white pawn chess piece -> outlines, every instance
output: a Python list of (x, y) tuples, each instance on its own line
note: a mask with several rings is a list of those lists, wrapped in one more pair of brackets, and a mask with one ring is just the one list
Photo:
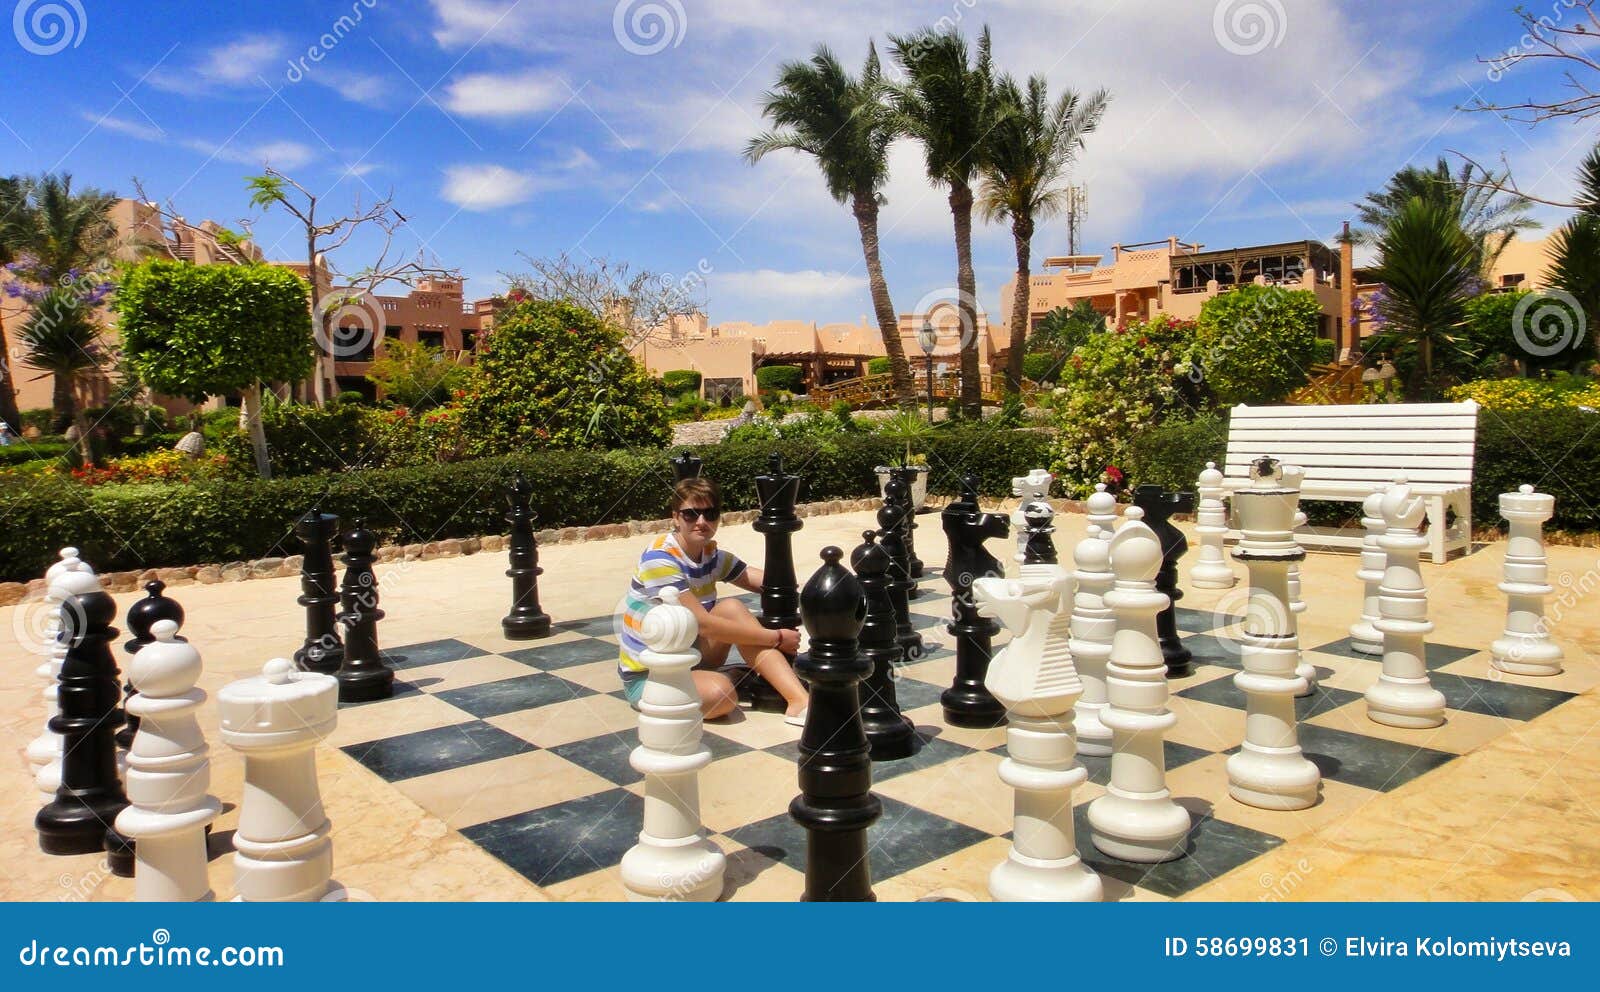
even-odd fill
[(1227, 507), (1223, 500), (1225, 493), (1223, 473), (1217, 469), (1214, 462), (1208, 462), (1198, 477), (1196, 489), (1199, 499), (1196, 511), (1196, 530), (1200, 538), (1199, 558), (1190, 571), (1190, 582), (1195, 588), (1228, 589), (1236, 583), (1236, 578), (1223, 553), (1224, 539), (1228, 529)]
[(1007, 757), (999, 767), (1000, 779), (1014, 790), (1013, 842), (1007, 859), (990, 872), (989, 894), (998, 901), (1099, 901), (1103, 896), (1101, 879), (1078, 857), (1071, 793), (1087, 780), (1087, 772), (1077, 760), (1073, 726), (1073, 707), (1082, 690), (1068, 645), (1073, 579), (1059, 564), (1023, 564), (1020, 581), (988, 576), (974, 581), (973, 594), (980, 615), (999, 619), (1014, 636), (992, 659), (983, 684), (1007, 708)]
[(1108, 791), (1090, 804), (1087, 814), (1093, 843), (1100, 851), (1129, 862), (1153, 863), (1183, 857), (1190, 820), (1188, 812), (1173, 800), (1165, 782), (1164, 736), (1177, 720), (1167, 707), (1169, 695), (1165, 663), (1157, 636), (1156, 615), (1170, 602), (1167, 596), (1155, 590), (1154, 582), (1162, 563), (1162, 549), (1154, 531), (1142, 522), (1143, 510), (1133, 506), (1125, 512), (1126, 523), (1109, 542), (1115, 586), (1103, 597), (1116, 616), (1116, 627), (1107, 674), (1109, 703), (1101, 719), (1115, 734)]
[(1242, 537), (1233, 554), (1248, 570), (1249, 602), (1240, 637), (1242, 671), (1234, 677), (1235, 685), (1247, 696), (1245, 736), (1241, 749), (1226, 761), (1230, 796), (1248, 805), (1275, 810), (1299, 810), (1317, 803), (1321, 771), (1301, 753), (1294, 697), (1304, 692), (1305, 680), (1296, 670), (1299, 648), (1297, 622), (1289, 594), (1289, 570), (1306, 555), (1292, 534), (1299, 492), (1286, 484), (1281, 464), (1266, 457), (1251, 464), (1251, 485), (1233, 495)]
[(698, 775), (713, 757), (703, 742), (703, 718), (691, 668), (701, 659), (695, 645), (699, 629), (693, 613), (679, 604), (679, 589), (663, 589), (660, 603), (645, 613), (640, 636), (647, 646), (640, 659), (649, 670), (639, 705), (639, 744), (629, 756), (632, 767), (644, 775), (644, 820), (638, 843), (626, 852), (620, 864), (623, 884), (633, 901), (715, 901), (722, 892), (726, 857), (706, 836), (700, 815)]
[(245, 778), (234, 842), (235, 889), (239, 901), (256, 902), (319, 901), (329, 895), (332, 866), (331, 827), (322, 804), (315, 763), (316, 745), (336, 728), (338, 681), (331, 675), (298, 671), (292, 661), (280, 658), (267, 662), (261, 674), (226, 684), (217, 694), (223, 740), (244, 756)]
[(1379, 618), (1380, 604), (1380, 588), (1386, 566), (1386, 553), (1380, 545), (1379, 540), (1387, 528), (1382, 513), (1383, 492), (1379, 490), (1368, 495), (1362, 505), (1362, 522), (1365, 532), (1357, 577), (1364, 585), (1361, 619), (1349, 628), (1351, 649), (1361, 654), (1378, 655), (1383, 654), (1383, 638), (1374, 625)]
[[(1306, 514), (1298, 509), (1299, 495), (1303, 485), (1305, 469), (1299, 466), (1282, 465), (1283, 483), (1295, 491), (1296, 508), (1292, 526), (1296, 531), (1308, 522)], [(1301, 562), (1297, 560), (1290, 564), (1287, 583), (1290, 610), (1297, 616), (1306, 610), (1306, 605), (1301, 595)], [(1305, 659), (1303, 649), (1297, 646), (1296, 672), (1306, 682), (1298, 695), (1304, 697), (1314, 695), (1317, 683), (1317, 671), (1315, 665)]]
[(1025, 550), (1028, 540), (1027, 521), (1023, 508), (1035, 500), (1048, 502), (1050, 489), (1055, 478), (1054, 474), (1044, 469), (1035, 468), (1026, 476), (1012, 478), (1012, 493), (1018, 500), (1018, 505), (1011, 513), (1010, 520), (1017, 542), (1016, 562), (1021, 563), (1026, 559)]
[(1382, 494), (1381, 511), (1387, 527), (1379, 542), (1386, 554), (1386, 568), (1380, 588), (1380, 616), (1374, 627), (1383, 635), (1382, 671), (1378, 681), (1366, 693), (1369, 718), (1385, 725), (1410, 729), (1426, 729), (1444, 724), (1446, 701), (1442, 693), (1432, 687), (1425, 662), (1426, 636), (1435, 627), (1427, 618), (1427, 597), (1418, 559), (1428, 540), (1418, 532), (1427, 511), (1423, 499), (1414, 495), (1402, 476)]
[(137, 692), (126, 701), (128, 713), (141, 719), (128, 753), (127, 792), (130, 803), (115, 819), (117, 832), (135, 841), (135, 899), (141, 901), (178, 902), (209, 901), (214, 897), (208, 881), (205, 827), (221, 813), (221, 802), (207, 792), (210, 781), (208, 746), (195, 717), (208, 695), (196, 685), (202, 669), (199, 653), (190, 643), (174, 640), (179, 626), (172, 620), (159, 620), (150, 628), (155, 640), (130, 659), (128, 675)]
[(1508, 598), (1506, 626), (1502, 636), (1491, 644), (1491, 666), (1499, 671), (1526, 676), (1553, 676), (1562, 673), (1563, 650), (1551, 640), (1544, 616), (1543, 599), (1553, 591), (1548, 582), (1548, 560), (1541, 527), (1554, 513), (1554, 496), (1535, 492), (1532, 485), (1521, 485), (1518, 492), (1500, 494), (1499, 511), (1510, 527), (1503, 569), (1503, 581), (1498, 587)]
[(45, 704), (45, 725), (40, 735), (27, 745), (26, 754), (32, 768), (41, 801), (52, 801), (60, 784), (63, 738), (48, 727), (49, 721), (59, 714), (59, 674), (69, 646), (59, 638), (62, 630), (61, 611), (65, 596), (55, 587), (59, 578), (68, 571), (80, 571), (93, 574), (92, 569), (80, 559), (78, 548), (66, 547), (59, 550), (59, 560), (51, 565), (45, 574), (46, 590), (42, 606), (45, 612), (44, 623), (37, 646), (46, 659), (35, 669), (35, 675), (45, 683), (41, 693)]
[(1113, 733), (1101, 720), (1107, 704), (1106, 671), (1116, 627), (1115, 617), (1102, 598), (1115, 582), (1110, 565), (1110, 533), (1091, 523), (1085, 538), (1074, 547), (1076, 591), (1073, 601), (1069, 647), (1083, 690), (1074, 707), (1077, 749), (1080, 754), (1109, 757), (1112, 753)]
[(1086, 500), (1088, 525), (1099, 527), (1109, 535), (1115, 532), (1118, 520), (1118, 505), (1114, 495), (1108, 492), (1105, 483), (1096, 483), (1094, 492)]

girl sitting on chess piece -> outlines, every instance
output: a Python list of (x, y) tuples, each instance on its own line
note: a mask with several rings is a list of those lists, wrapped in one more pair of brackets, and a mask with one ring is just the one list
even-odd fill
[(646, 646), (639, 635), (644, 616), (664, 588), (675, 587), (687, 593), (679, 601), (694, 614), (700, 628), (697, 649), (702, 656), (693, 673), (705, 719), (727, 716), (738, 706), (734, 682), (720, 671), (735, 645), (743, 659), (784, 697), (787, 704), (785, 722), (802, 727), (809, 696), (790, 666), (790, 658), (799, 650), (796, 630), (763, 628), (741, 600), (717, 598), (717, 584), (724, 581), (751, 592), (761, 591), (764, 573), (717, 546), (714, 539), (720, 515), (720, 492), (713, 480), (697, 477), (678, 482), (670, 501), (674, 531), (655, 538), (643, 553), (626, 595), (619, 637), (621, 648), (618, 667), (628, 700), (637, 708), (648, 669), (639, 659)]

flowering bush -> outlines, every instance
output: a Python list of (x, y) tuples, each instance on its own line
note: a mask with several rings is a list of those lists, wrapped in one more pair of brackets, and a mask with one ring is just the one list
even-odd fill
[(1514, 379), (1482, 380), (1453, 387), (1448, 393), (1453, 401), (1473, 400), (1484, 408), (1498, 412), (1584, 408), (1600, 411), (1600, 382), (1582, 376), (1565, 375), (1547, 379)]
[(185, 482), (221, 478), (232, 473), (232, 465), (227, 455), (221, 453), (195, 460), (175, 450), (161, 450), (142, 455), (112, 460), (101, 466), (87, 466), (68, 470), (67, 474), (75, 480), (91, 486), (112, 483)]

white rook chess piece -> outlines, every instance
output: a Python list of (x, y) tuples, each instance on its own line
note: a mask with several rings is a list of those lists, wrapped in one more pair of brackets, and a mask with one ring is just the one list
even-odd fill
[(315, 763), (315, 746), (336, 727), (339, 682), (331, 675), (297, 671), (294, 662), (280, 658), (266, 662), (261, 675), (237, 680), (217, 692), (223, 741), (243, 755), (246, 775), (235, 837), (235, 887), (239, 901), (319, 901), (329, 894), (332, 865), (331, 827), (322, 805)]
[(45, 726), (41, 734), (28, 744), (26, 752), (42, 802), (52, 801), (60, 784), (63, 741), (60, 735), (49, 729), (48, 722), (59, 714), (59, 675), (67, 650), (67, 644), (59, 638), (62, 630), (61, 608), (65, 600), (65, 592), (57, 588), (57, 580), (68, 571), (82, 571), (92, 574), (92, 569), (80, 559), (78, 548), (66, 547), (59, 550), (59, 560), (50, 566), (45, 575), (46, 589), (43, 605), (45, 615), (39, 645), (46, 659), (35, 669), (35, 675), (45, 683), (41, 694), (45, 703)]
[(1242, 748), (1226, 761), (1230, 795), (1247, 805), (1276, 810), (1297, 810), (1313, 806), (1318, 798), (1320, 771), (1300, 750), (1294, 699), (1305, 687), (1305, 679), (1295, 671), (1299, 654), (1297, 624), (1288, 589), (1290, 568), (1306, 556), (1292, 535), (1299, 491), (1286, 486), (1281, 465), (1271, 458), (1261, 458), (1252, 464), (1250, 487), (1236, 491), (1234, 498), (1242, 535), (1233, 555), (1246, 566), (1249, 577), (1249, 602), (1240, 637), (1242, 670), (1233, 680), (1247, 698), (1245, 736)]
[(1107, 489), (1105, 483), (1096, 483), (1094, 492), (1086, 500), (1088, 525), (1099, 527), (1109, 535), (1115, 531), (1118, 519), (1118, 506), (1115, 498)]
[(1363, 654), (1378, 655), (1383, 654), (1383, 638), (1374, 625), (1379, 617), (1380, 588), (1386, 566), (1386, 553), (1378, 542), (1387, 526), (1382, 515), (1382, 490), (1369, 494), (1362, 504), (1362, 524), (1365, 529), (1357, 577), (1364, 585), (1361, 619), (1350, 627), (1349, 634), (1352, 650)]
[(174, 639), (179, 626), (172, 620), (158, 620), (150, 630), (157, 640), (144, 646), (129, 662), (129, 677), (137, 692), (125, 702), (128, 713), (141, 719), (128, 754), (127, 793), (130, 803), (114, 821), (117, 832), (135, 841), (135, 898), (139, 901), (185, 902), (213, 899), (207, 875), (206, 827), (221, 811), (221, 803), (207, 792), (210, 780), (208, 748), (195, 714), (208, 695), (196, 686), (202, 668), (199, 654), (192, 645)]
[(1223, 500), (1225, 492), (1223, 473), (1217, 469), (1214, 462), (1206, 462), (1206, 468), (1199, 475), (1196, 488), (1199, 499), (1196, 511), (1196, 530), (1200, 537), (1199, 557), (1190, 572), (1190, 583), (1197, 588), (1228, 589), (1236, 583), (1236, 576), (1226, 560), (1223, 551), (1224, 539), (1228, 529), (1227, 507)]
[(639, 745), (629, 756), (632, 767), (644, 775), (644, 817), (638, 843), (627, 851), (621, 862), (622, 881), (632, 900), (715, 901), (722, 892), (726, 858), (722, 852), (705, 834), (699, 812), (698, 775), (713, 757), (702, 741), (703, 725), (699, 696), (690, 671), (701, 658), (695, 647), (698, 629), (694, 615), (679, 603), (679, 590), (670, 587), (661, 593), (662, 602), (645, 613), (640, 636), (647, 646), (641, 657), (649, 672), (640, 702)]
[[(1292, 524), (1293, 529), (1297, 530), (1308, 522), (1306, 514), (1297, 508), (1306, 470), (1300, 466), (1284, 465), (1281, 468), (1284, 485), (1294, 490), (1296, 507)], [(1289, 609), (1297, 616), (1306, 610), (1306, 605), (1301, 595), (1301, 560), (1296, 560), (1289, 565), (1287, 583)], [(1317, 676), (1316, 666), (1305, 660), (1303, 650), (1297, 643), (1296, 672), (1305, 682), (1298, 696), (1310, 696), (1315, 692)], [(1291, 539), (1298, 541), (1291, 531)]]
[(1444, 724), (1446, 701), (1442, 693), (1432, 687), (1425, 662), (1426, 636), (1435, 627), (1427, 618), (1427, 599), (1418, 559), (1428, 540), (1417, 531), (1427, 512), (1422, 498), (1414, 495), (1402, 476), (1382, 494), (1381, 510), (1387, 529), (1378, 541), (1386, 554), (1386, 567), (1380, 589), (1380, 616), (1374, 627), (1383, 635), (1382, 671), (1378, 681), (1366, 693), (1369, 719), (1386, 725), (1411, 729), (1431, 728)]
[(1113, 733), (1100, 719), (1107, 705), (1106, 670), (1116, 626), (1115, 616), (1102, 599), (1115, 582), (1110, 567), (1110, 533), (1091, 523), (1087, 535), (1074, 549), (1076, 592), (1074, 597), (1069, 646), (1083, 690), (1074, 707), (1078, 753), (1094, 756), (1112, 755)]
[(1101, 719), (1115, 734), (1108, 791), (1089, 805), (1088, 816), (1093, 843), (1101, 852), (1128, 861), (1153, 864), (1185, 855), (1185, 839), (1190, 826), (1189, 813), (1172, 799), (1165, 780), (1164, 735), (1177, 721), (1167, 708), (1168, 694), (1166, 667), (1157, 636), (1156, 615), (1168, 604), (1168, 597), (1155, 589), (1154, 581), (1162, 563), (1161, 544), (1153, 531), (1142, 522), (1143, 510), (1134, 506), (1125, 511), (1126, 522), (1111, 540), (1110, 555), (1116, 585), (1103, 597), (1117, 619), (1108, 671), (1109, 704)]
[(1504, 581), (1497, 588), (1508, 596), (1507, 618), (1504, 634), (1491, 645), (1491, 666), (1500, 671), (1527, 676), (1553, 676), (1562, 673), (1563, 650), (1550, 639), (1543, 612), (1543, 599), (1553, 591), (1548, 582), (1548, 561), (1541, 527), (1554, 513), (1554, 496), (1535, 492), (1532, 485), (1521, 485), (1518, 492), (1501, 494), (1499, 498), (1500, 513), (1508, 522), (1510, 530), (1503, 568)]
[(992, 660), (983, 684), (1008, 709), (1007, 757), (999, 767), (1000, 779), (1014, 790), (1013, 842), (1007, 859), (990, 872), (990, 896), (1000, 901), (1100, 901), (1102, 882), (1077, 854), (1072, 799), (1073, 790), (1087, 780), (1087, 772), (1077, 760), (1073, 726), (1073, 705), (1082, 690), (1068, 645), (1073, 579), (1059, 564), (1023, 564), (1020, 582), (992, 576), (974, 580), (973, 593), (980, 615), (999, 619), (1014, 635)]
[(1014, 561), (1021, 563), (1026, 559), (1025, 550), (1028, 539), (1028, 523), (1023, 509), (1029, 502), (1037, 500), (1048, 502), (1050, 489), (1055, 478), (1054, 474), (1044, 469), (1035, 468), (1026, 477), (1012, 477), (1012, 493), (1018, 500), (1018, 506), (1011, 512), (1010, 521), (1018, 543)]

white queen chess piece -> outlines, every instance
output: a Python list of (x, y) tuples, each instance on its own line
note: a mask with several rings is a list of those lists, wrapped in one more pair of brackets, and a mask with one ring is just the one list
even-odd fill
[(1414, 495), (1402, 476), (1382, 494), (1381, 511), (1387, 527), (1379, 542), (1386, 554), (1386, 567), (1380, 589), (1380, 617), (1374, 626), (1383, 636), (1382, 671), (1378, 681), (1366, 693), (1369, 718), (1385, 725), (1410, 729), (1426, 729), (1444, 724), (1447, 699), (1431, 685), (1425, 662), (1426, 637), (1435, 627), (1428, 619), (1427, 597), (1418, 558), (1429, 542), (1418, 531), (1427, 511), (1423, 498)]
[(1224, 555), (1224, 539), (1228, 529), (1227, 506), (1224, 502), (1224, 475), (1213, 462), (1206, 462), (1206, 468), (1198, 476), (1196, 490), (1199, 500), (1196, 510), (1196, 531), (1201, 539), (1198, 559), (1190, 571), (1190, 583), (1197, 588), (1226, 589), (1233, 587), (1237, 580)]
[(1108, 756), (1112, 754), (1113, 732), (1101, 720), (1107, 704), (1106, 671), (1116, 627), (1115, 614), (1105, 605), (1104, 596), (1112, 587), (1114, 580), (1110, 564), (1110, 533), (1091, 523), (1085, 538), (1074, 547), (1076, 591), (1073, 601), (1069, 645), (1075, 668), (1084, 689), (1074, 708), (1078, 752), (1085, 755)]
[(1526, 676), (1553, 676), (1562, 673), (1563, 650), (1551, 640), (1544, 616), (1543, 600), (1553, 591), (1548, 581), (1548, 560), (1541, 527), (1554, 514), (1554, 496), (1536, 492), (1532, 485), (1522, 485), (1517, 492), (1499, 495), (1499, 509), (1510, 528), (1503, 567), (1503, 580), (1497, 588), (1508, 596), (1506, 625), (1502, 636), (1491, 645), (1491, 666), (1499, 671)]
[(1362, 618), (1350, 627), (1349, 633), (1351, 649), (1362, 654), (1379, 655), (1383, 653), (1383, 638), (1374, 625), (1380, 614), (1380, 588), (1386, 566), (1386, 553), (1379, 542), (1387, 527), (1382, 514), (1383, 491), (1379, 490), (1368, 495), (1362, 505), (1362, 524), (1365, 530), (1365, 536), (1361, 547), (1360, 566), (1356, 577), (1363, 582)]
[(1018, 500), (1018, 505), (1011, 513), (1010, 520), (1017, 542), (1016, 562), (1021, 563), (1026, 559), (1025, 550), (1028, 539), (1028, 522), (1023, 509), (1032, 501), (1041, 501), (1048, 503), (1050, 489), (1056, 476), (1044, 469), (1035, 468), (1026, 476), (1012, 478), (1012, 493)]

